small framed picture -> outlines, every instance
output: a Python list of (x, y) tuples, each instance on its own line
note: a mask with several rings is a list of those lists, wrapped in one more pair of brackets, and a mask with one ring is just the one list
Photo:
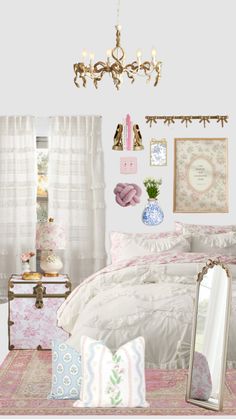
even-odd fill
[(151, 139), (150, 144), (150, 165), (153, 166), (166, 166), (167, 164), (167, 141), (164, 139), (159, 140), (153, 139)]
[(228, 163), (227, 138), (175, 138), (175, 145), (174, 168), (174, 204), (173, 208), (174, 212), (183, 213), (224, 213), (228, 212)]

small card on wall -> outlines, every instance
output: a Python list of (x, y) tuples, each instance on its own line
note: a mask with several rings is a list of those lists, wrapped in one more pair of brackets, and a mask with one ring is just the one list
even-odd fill
[(120, 173), (123, 174), (133, 174), (137, 173), (137, 158), (135, 157), (121, 157), (120, 160)]

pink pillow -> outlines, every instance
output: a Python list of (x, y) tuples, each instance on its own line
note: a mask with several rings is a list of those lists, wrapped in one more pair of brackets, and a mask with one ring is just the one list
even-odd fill
[(128, 233), (112, 232), (110, 236), (111, 240), (111, 248), (110, 252), (112, 261), (112, 263), (126, 259), (145, 256), (147, 255), (158, 254), (164, 251), (172, 250), (178, 252), (190, 252), (191, 245), (190, 240), (190, 236), (187, 236), (174, 232), (146, 233)]
[(190, 398), (194, 399), (206, 401), (210, 398), (212, 390), (212, 383), (211, 376), (208, 363), (206, 358), (203, 354), (198, 352), (194, 352), (194, 357), (191, 388)]
[(211, 225), (193, 224), (189, 224), (177, 221), (175, 221), (175, 229), (177, 233), (182, 234), (202, 235), (203, 234), (213, 234), (226, 233), (232, 231), (236, 231), (236, 225), (227, 225), (223, 226), (219, 225)]

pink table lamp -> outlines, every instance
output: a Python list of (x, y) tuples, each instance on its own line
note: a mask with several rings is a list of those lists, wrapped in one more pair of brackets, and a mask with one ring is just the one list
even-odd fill
[(65, 249), (65, 232), (63, 227), (59, 224), (55, 223), (53, 218), (49, 218), (48, 222), (41, 222), (37, 224), (36, 231), (36, 248), (42, 251), (41, 256), (40, 266), (43, 271), (45, 276), (59, 276), (58, 271), (62, 270), (63, 264), (61, 258), (53, 251), (61, 249)]

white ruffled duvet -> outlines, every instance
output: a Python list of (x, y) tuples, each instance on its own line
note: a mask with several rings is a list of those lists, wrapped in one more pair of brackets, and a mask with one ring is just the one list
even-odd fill
[[(189, 253), (183, 254), (175, 254), (165, 251), (165, 255), (159, 256), (134, 259), (109, 266), (86, 280), (74, 290), (68, 299), (63, 303), (58, 312), (58, 325), (72, 334), (67, 343), (78, 349), (81, 335), (87, 335), (95, 339), (102, 339), (111, 350), (115, 351), (124, 343), (140, 335), (144, 337), (146, 344), (146, 366), (160, 368), (184, 368), (188, 366), (192, 324), (192, 317), (196, 285), (196, 275), (201, 269), (207, 259), (207, 255)], [(228, 356), (230, 366), (236, 367), (236, 334), (234, 330), (236, 322), (236, 298), (233, 293), (232, 326), (230, 336)], [(224, 256), (225, 262), (236, 262)]]

